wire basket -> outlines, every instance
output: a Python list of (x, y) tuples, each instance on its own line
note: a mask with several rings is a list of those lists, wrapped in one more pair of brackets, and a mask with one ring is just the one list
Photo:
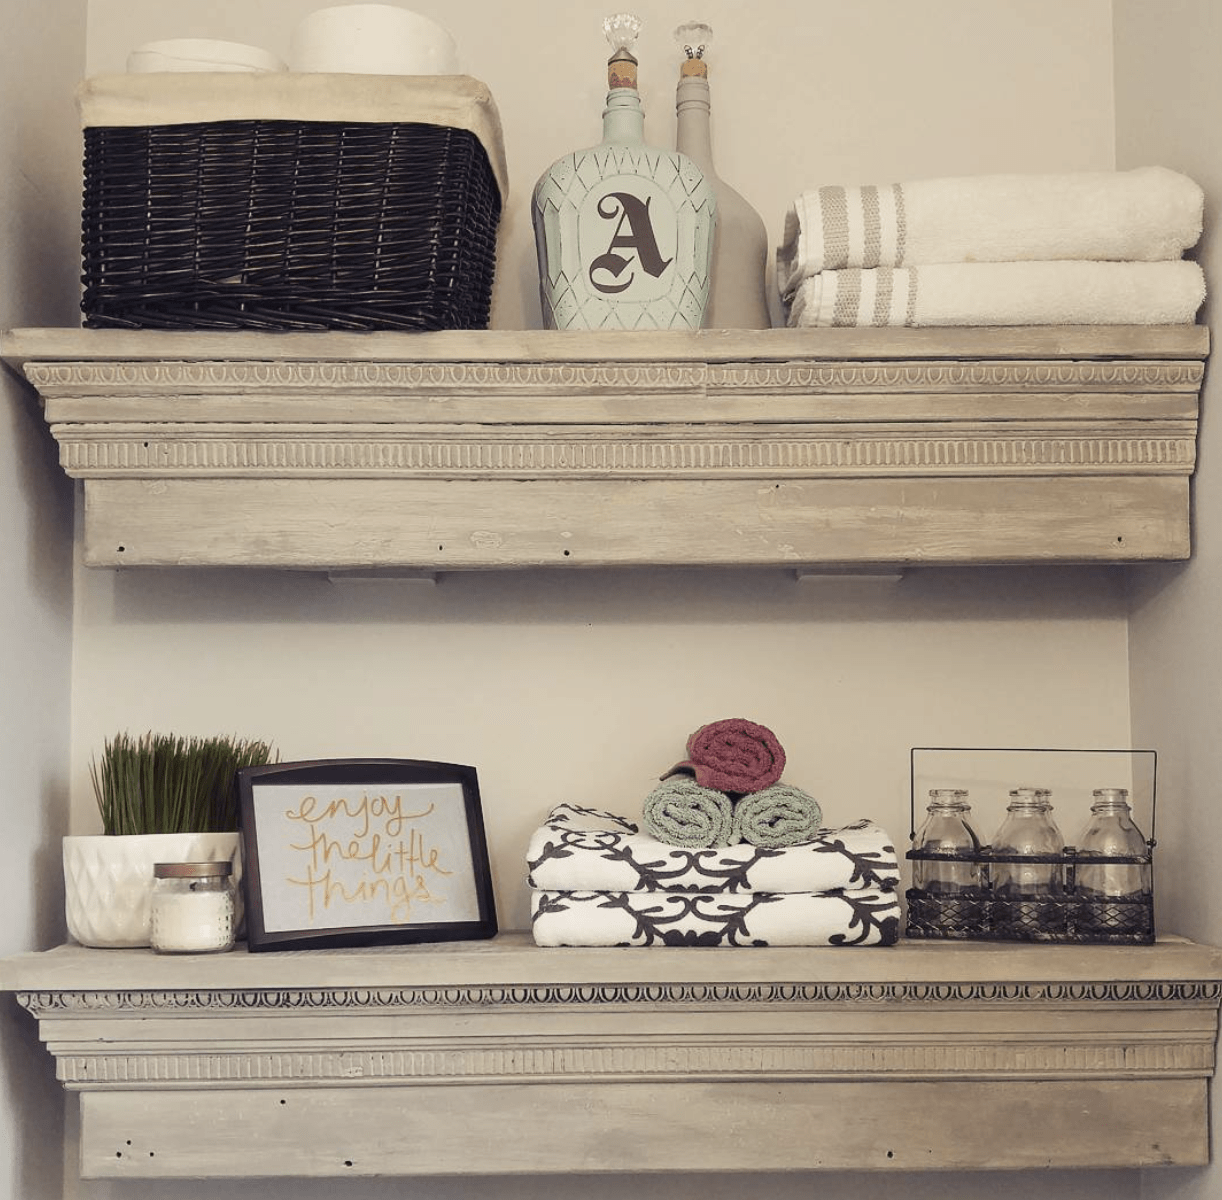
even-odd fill
[[(991, 855), (985, 847), (979, 855), (955, 855), (958, 861), (979, 863), (984, 881), (982, 887), (946, 895), (911, 887), (906, 892), (907, 917), (905, 935), (911, 938), (1081, 943), (1086, 944), (1150, 944), (1155, 941), (1153, 891), (1134, 898), (1089, 897), (1077, 891), (1073, 880), (1076, 867), (1084, 861), (1105, 861), (1109, 864), (1152, 864), (1152, 857), (1110, 857), (1105, 860), (1080, 856), (1070, 846), (1063, 855), (1021, 859), (1025, 863), (1039, 862), (1059, 864), (1066, 872), (1065, 891), (1060, 895), (1003, 897), (994, 892), (990, 882), (992, 865), (1001, 859)], [(910, 850), (906, 858), (934, 857)]]
[[(1151, 750), (1061, 750), (994, 748), (922, 747), (910, 751), (910, 817), (913, 846), (905, 856), (910, 862), (927, 861), (974, 867), (980, 885), (939, 891), (910, 887), (906, 892), (906, 938), (1102, 944), (1152, 944), (1155, 939), (1153, 872), (1154, 827), (1157, 786), (1157, 754)], [(1139, 760), (1148, 779), (1148, 836), (1144, 855), (1101, 855), (1086, 853), (1069, 844), (1058, 854), (1018, 855), (995, 852), (991, 845), (981, 845), (977, 852), (916, 849), (918, 755), (961, 757), (965, 761), (993, 756), (1028, 756), (1032, 762), (1077, 756), (1084, 761), (1127, 757), (1135, 768)], [(1094, 864), (1143, 866), (1149, 873), (1149, 890), (1134, 896), (1097, 896), (1079, 888), (1078, 870)], [(1012, 895), (993, 888), (998, 864), (1053, 865), (1064, 882), (1059, 891), (1038, 895)]]
[(82, 242), (85, 325), (90, 326), (185, 330), (433, 330), (488, 327), (501, 197), (487, 152), (475, 132), (438, 124), (272, 120), (261, 119), (85, 128)]

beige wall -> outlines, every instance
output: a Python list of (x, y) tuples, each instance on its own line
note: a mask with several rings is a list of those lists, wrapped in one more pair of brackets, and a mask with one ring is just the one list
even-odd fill
[[(85, 770), (89, 754), (115, 729), (233, 730), (275, 738), (284, 755), (395, 754), (473, 762), (480, 770), (504, 925), (525, 922), (521, 858), (527, 834), (549, 804), (566, 797), (629, 812), (699, 723), (742, 714), (772, 726), (791, 753), (789, 779), (817, 793), (831, 820), (875, 815), (901, 843), (907, 835), (907, 748), (917, 744), (1125, 745), (1130, 737), (1126, 605), (1118, 571), (915, 571), (896, 587), (855, 592), (795, 583), (779, 572), (498, 574), (445, 577), (439, 585), (336, 586), (314, 575), (79, 571), (73, 695), (73, 828), (95, 829)], [(1110, 0), (982, 5), (975, 0), (720, 2), (701, 7), (714, 28), (715, 148), (720, 171), (762, 211), (774, 241), (788, 199), (813, 184), (980, 172), (1110, 168), (1114, 160)], [(602, 97), (601, 2), (438, 0), (413, 6), (445, 20), (457, 35), (468, 71), (489, 83), (500, 106), (512, 172), (493, 316), (501, 328), (537, 324), (533, 253), (526, 201), (535, 178), (559, 153), (597, 139)], [(88, 70), (121, 70), (128, 47), (174, 35), (220, 36), (286, 50), (289, 28), (316, 0), (216, 0), (205, 6), (153, 0), (89, 0)], [(743, 1180), (690, 1177), (656, 1185), (627, 1179), (345, 1184), (351, 1200), (410, 1195), (437, 1200), (582, 1195), (607, 1200), (639, 1194), (738, 1198)], [(913, 1200), (1018, 1200), (1031, 1194), (1029, 1178), (986, 1174), (889, 1180), (839, 1173), (834, 1177), (778, 1177), (767, 1186), (774, 1200), (887, 1187)], [(656, 0), (636, 7), (647, 23), (640, 55), (650, 138), (670, 143), (675, 55), (669, 30), (687, 12)], [(70, 1177), (66, 1194), (97, 1200), (229, 1200), (332, 1197), (334, 1184), (84, 1185)], [(1041, 1174), (1040, 1193), (1056, 1200), (1136, 1200), (1139, 1180), (1130, 1172)]]
[[(55, 465), (54, 450), (32, 395), (7, 373), (0, 373), (0, 700), (0, 761), (4, 762), (0, 856), (4, 919), (0, 923), (0, 955), (47, 947), (64, 939), (59, 839), (67, 829), (71, 620), (71, 489)], [(69, 94), (84, 58), (84, 0), (49, 0), (44, 4), (4, 0), (0, 56), (0, 328), (16, 324), (71, 324), (77, 319), (76, 257), (79, 234), (79, 149)], [(61, 1095), (30, 1018), (7, 996), (0, 1008), (0, 1198), (54, 1200), (62, 1189)]]
[[(1222, 835), (1217, 793), (1222, 764), (1217, 727), (1222, 703), (1222, 637), (1217, 620), (1222, 583), (1222, 480), (1217, 461), (1222, 454), (1222, 380), (1214, 363), (1207, 372), (1199, 446), (1200, 470), (1194, 482), (1194, 557), (1189, 564), (1130, 573), (1130, 641), (1134, 738), (1161, 747), (1163, 770), (1160, 784), (1158, 902), (1163, 921), (1197, 940), (1222, 943), (1222, 887), (1214, 851)], [(1117, 166), (1128, 166), (1157, 154), (1166, 165), (1185, 171), (1201, 182), (1207, 196), (1206, 230), (1197, 254), (1215, 291), (1222, 276), (1222, 239), (1218, 235), (1218, 202), (1222, 194), (1222, 163), (1216, 150), (1222, 118), (1222, 7), (1213, 0), (1166, 0), (1156, 6), (1136, 0), (1117, 0), (1115, 19)], [(1141, 1192), (1144, 1200), (1212, 1200), (1222, 1192), (1222, 1163), (1200, 1171), (1148, 1172)], [(1208, 302), (1201, 319), (1216, 329), (1217, 299)], [(1214, 1146), (1220, 1145), (1215, 1083)]]

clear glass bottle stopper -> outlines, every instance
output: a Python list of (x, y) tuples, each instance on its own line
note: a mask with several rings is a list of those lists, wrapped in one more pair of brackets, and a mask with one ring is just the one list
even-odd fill
[(710, 44), (713, 38), (712, 28), (707, 24), (700, 22), (687, 22), (676, 28), (674, 32), (675, 41), (682, 47), (688, 59), (700, 59)]
[(603, 22), (603, 31), (613, 52), (624, 50), (631, 52), (640, 32), (642, 23), (639, 17), (629, 13), (616, 13), (606, 17)]

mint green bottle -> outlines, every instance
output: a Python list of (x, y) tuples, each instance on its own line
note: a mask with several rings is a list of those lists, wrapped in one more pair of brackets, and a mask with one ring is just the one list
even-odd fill
[(711, 184), (693, 161), (681, 153), (649, 146), (644, 143), (644, 114), (637, 88), (637, 61), (632, 52), (641, 22), (629, 14), (616, 14), (603, 22), (613, 52), (608, 62), (608, 93), (603, 118), (603, 140), (599, 145), (563, 156), (544, 173), (533, 191), (532, 212), (539, 263), (541, 303), (545, 327), (559, 329), (700, 329), (708, 300), (717, 204)]

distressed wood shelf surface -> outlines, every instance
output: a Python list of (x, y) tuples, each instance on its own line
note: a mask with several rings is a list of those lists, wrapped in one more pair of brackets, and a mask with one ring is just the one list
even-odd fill
[(436, 572), (487, 568), (678, 565), (844, 567), (995, 563), (1086, 563), (1184, 559), (1190, 554), (1189, 496), (1208, 331), (1202, 326), (915, 330), (855, 329), (609, 334), (492, 331), (425, 334), (154, 333), (104, 330), (17, 330), (2, 336), (0, 354), (38, 390), (67, 474), (84, 480), (84, 556), (91, 565), (222, 565), (347, 570), (399, 568)]
[(86, 1177), (131, 1178), (818, 1170), (823, 1169), (927, 1170), (1186, 1165), (1209, 1161), (1208, 1085), (1215, 1068), (1222, 951), (1168, 936), (1150, 947), (908, 942), (886, 949), (539, 949), (523, 933), (484, 942), (358, 950), (173, 957), (71, 946), (0, 960), (0, 984), (34, 1015), (65, 1087), (81, 1092), (81, 1170)]

